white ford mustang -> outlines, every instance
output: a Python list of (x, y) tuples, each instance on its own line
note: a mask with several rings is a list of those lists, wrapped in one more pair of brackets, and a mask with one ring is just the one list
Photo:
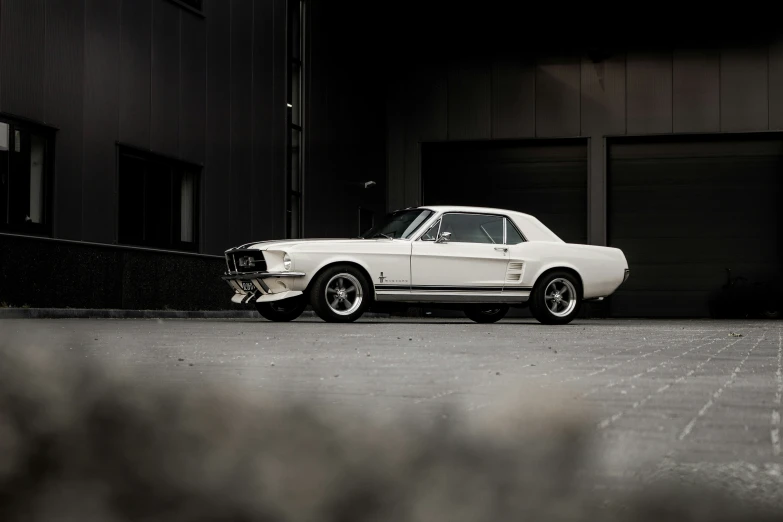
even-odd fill
[(399, 303), (414, 303), (447, 308), (461, 308), (470, 319), (482, 323), (494, 322), (504, 317), (511, 306), (529, 306), (533, 316), (543, 324), (567, 324), (578, 314), (582, 300), (601, 300), (612, 294), (630, 275), (624, 252), (616, 248), (566, 243), (533, 216), (508, 210), (474, 207), (429, 206), (394, 211), (361, 237), (352, 239), (312, 239), (265, 241), (242, 245), (225, 251), (228, 271), (223, 278), (235, 292), (233, 303), (254, 303), (261, 316), (274, 321), (289, 321), (299, 317), (308, 304), (325, 322), (354, 322), (371, 306)]

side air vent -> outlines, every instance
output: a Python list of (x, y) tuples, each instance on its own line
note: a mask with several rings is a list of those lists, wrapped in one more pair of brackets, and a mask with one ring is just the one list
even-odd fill
[(523, 262), (512, 261), (508, 263), (506, 282), (520, 282), (521, 280), (524, 266)]

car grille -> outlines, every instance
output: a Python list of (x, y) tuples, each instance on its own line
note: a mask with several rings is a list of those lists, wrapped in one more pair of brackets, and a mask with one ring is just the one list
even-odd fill
[(262, 272), (267, 270), (267, 264), (263, 256), (262, 250), (238, 250), (226, 254), (227, 269), (229, 274), (255, 272)]

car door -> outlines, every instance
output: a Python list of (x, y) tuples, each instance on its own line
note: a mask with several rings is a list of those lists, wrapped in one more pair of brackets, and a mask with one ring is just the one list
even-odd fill
[(505, 233), (505, 224), (504, 217), (490, 214), (455, 212), (445, 214), (419, 238), (413, 242), (411, 254), (411, 292), (415, 293), (424, 291), (437, 292), (461, 292), (502, 293), (509, 258), (508, 249), (504, 243)]

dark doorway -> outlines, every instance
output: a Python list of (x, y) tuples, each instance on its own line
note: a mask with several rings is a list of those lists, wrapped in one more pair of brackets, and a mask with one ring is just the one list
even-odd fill
[(630, 265), (631, 277), (611, 299), (611, 315), (618, 316), (706, 317), (710, 315), (710, 299), (727, 280), (727, 268), (732, 269), (732, 276), (746, 277), (750, 284), (772, 282), (779, 277), (781, 264), (781, 214), (783, 162), (783, 141), (779, 135), (756, 135), (655, 139), (618, 139), (609, 143), (608, 228), (610, 245), (623, 249)]

